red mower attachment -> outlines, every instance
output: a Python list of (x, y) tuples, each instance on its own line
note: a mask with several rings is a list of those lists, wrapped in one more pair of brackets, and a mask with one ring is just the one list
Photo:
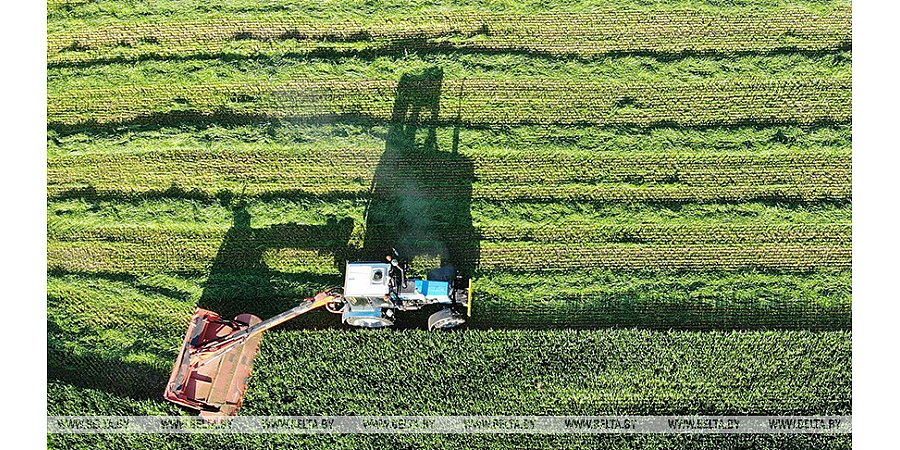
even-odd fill
[(244, 396), (263, 332), (273, 327), (319, 307), (343, 302), (342, 295), (328, 291), (320, 293), (294, 308), (264, 321), (254, 315), (242, 314), (231, 320), (223, 319), (218, 313), (198, 308), (191, 320), (183, 345), (166, 387), (164, 398), (171, 402), (199, 411), (201, 417), (212, 419), (218, 417), (236, 415)]

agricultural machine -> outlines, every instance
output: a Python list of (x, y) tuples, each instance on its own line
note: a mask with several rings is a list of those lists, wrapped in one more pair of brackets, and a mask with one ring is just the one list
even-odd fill
[(440, 308), (428, 318), (427, 325), (430, 330), (451, 329), (462, 325), (471, 312), (471, 280), (465, 280), (450, 265), (433, 271), (425, 278), (407, 277), (408, 265), (400, 262), (395, 251), (385, 262), (347, 262), (344, 286), (322, 292), (289, 310), (265, 320), (250, 314), (242, 314), (229, 321), (213, 311), (198, 308), (190, 322), (182, 348), (166, 387), (164, 397), (168, 401), (199, 411), (201, 417), (209, 419), (238, 414), (263, 332), (310, 311), (324, 307), (327, 311), (341, 315), (343, 324), (362, 328), (379, 328), (393, 326), (398, 312), (419, 310), (432, 304)]

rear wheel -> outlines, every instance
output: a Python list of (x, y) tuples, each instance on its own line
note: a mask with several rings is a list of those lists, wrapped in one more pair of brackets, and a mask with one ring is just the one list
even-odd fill
[(456, 328), (464, 323), (466, 319), (464, 315), (450, 308), (446, 308), (431, 315), (428, 320), (428, 326), (429, 330), (448, 329)]
[(325, 309), (330, 312), (337, 314), (341, 314), (346, 303), (342, 300), (330, 302), (325, 305)]

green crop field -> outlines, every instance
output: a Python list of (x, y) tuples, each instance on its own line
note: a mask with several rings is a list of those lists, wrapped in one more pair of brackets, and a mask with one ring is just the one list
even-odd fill
[[(331, 286), (340, 285), (345, 260), (382, 258), (384, 249), (400, 245), (420, 275), (444, 261), (475, 279), (473, 316), (464, 331), (426, 332), (420, 314), (402, 318), (396, 330), (352, 330), (326, 312), (312, 312), (265, 334), (242, 415), (691, 415), (847, 415), (851, 414), (852, 10), (848, 0), (492, 0), (332, 1), (288, 0), (48, 0), (47, 27), (48, 415), (188, 415), (161, 397), (191, 314), (198, 305), (230, 316), (246, 312), (268, 318)], [(543, 448), (773, 448), (850, 448), (850, 435), (72, 435), (49, 435), (51, 448)]]

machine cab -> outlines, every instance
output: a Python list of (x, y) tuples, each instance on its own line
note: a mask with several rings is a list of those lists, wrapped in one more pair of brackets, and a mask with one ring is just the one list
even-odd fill
[(347, 264), (344, 287), (344, 297), (352, 310), (358, 310), (393, 307), (393, 302), (384, 299), (389, 294), (390, 284), (390, 265), (386, 263), (353, 262)]

